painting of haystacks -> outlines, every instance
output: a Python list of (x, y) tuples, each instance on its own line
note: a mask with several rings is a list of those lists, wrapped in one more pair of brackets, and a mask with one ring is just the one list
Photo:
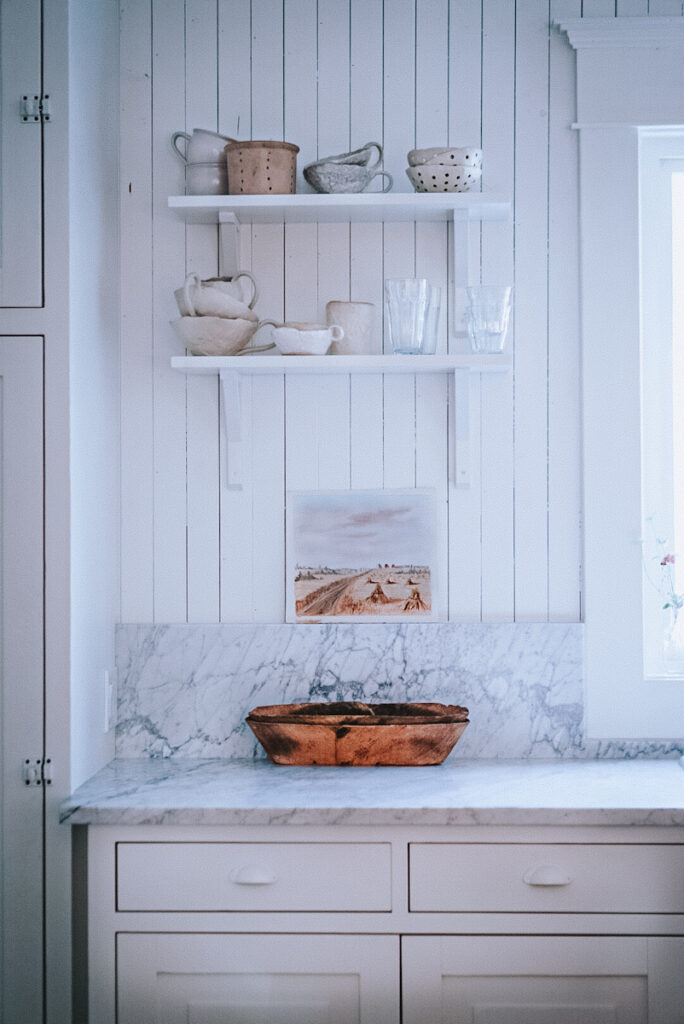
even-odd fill
[(308, 622), (333, 620), (354, 621), (393, 621), (397, 619), (434, 619), (434, 499), (431, 491), (384, 491), (290, 492), (287, 499), (288, 577), (288, 621)]

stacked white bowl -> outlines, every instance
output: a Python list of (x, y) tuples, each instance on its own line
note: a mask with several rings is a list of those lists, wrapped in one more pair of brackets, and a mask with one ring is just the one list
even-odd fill
[[(253, 308), (257, 295), (256, 281), (248, 271), (240, 271), (231, 278), (215, 278), (202, 281), (196, 273), (189, 274), (181, 288), (174, 293), (181, 316), (171, 323), (186, 348), (194, 355), (221, 356), (237, 355), (243, 353), (256, 332), (266, 321), (260, 321)], [(252, 296), (249, 302), (244, 301), (238, 282), (238, 278), (246, 278), (252, 282)], [(271, 343), (267, 345), (250, 347), (249, 352), (264, 351), (275, 346)]]
[(409, 167), (405, 170), (416, 192), (464, 192), (470, 190), (471, 186), (479, 181), (482, 173), (482, 150), (469, 147), (434, 147), (411, 150), (408, 154)]

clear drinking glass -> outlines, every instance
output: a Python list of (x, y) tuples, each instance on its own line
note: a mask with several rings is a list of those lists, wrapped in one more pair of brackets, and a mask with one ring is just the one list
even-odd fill
[(421, 354), (434, 354), (436, 350), (441, 301), (441, 288), (434, 286), (430, 286), (428, 308), (423, 343)]
[(480, 286), (467, 287), (468, 305), (466, 314), (468, 333), (471, 345), (471, 350), (475, 353), (501, 353), (503, 349), (511, 311), (511, 286)]
[(421, 354), (433, 352), (436, 341), (436, 328), (439, 311), (440, 289), (432, 287), (427, 279), (385, 279), (385, 295), (388, 314), (388, 327), (390, 341), (394, 354)]

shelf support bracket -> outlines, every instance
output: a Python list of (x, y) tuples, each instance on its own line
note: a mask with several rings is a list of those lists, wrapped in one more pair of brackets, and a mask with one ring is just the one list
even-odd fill
[(454, 478), (455, 486), (459, 488), (469, 488), (471, 481), (470, 410), (470, 393), (471, 375), (469, 369), (455, 369), (454, 374), (454, 387), (455, 405), (453, 421), (454, 461)]
[(231, 211), (219, 210), (218, 214), (219, 234), (219, 276), (233, 277), (239, 269), (240, 235), (240, 222), (236, 214)]
[(452, 213), (452, 235), (453, 279), (455, 288), (466, 287), (469, 282), (469, 256), (470, 222), (467, 211), (454, 211)]
[(228, 489), (237, 490), (242, 490), (242, 458), (243, 438), (242, 409), (240, 389), (240, 374), (235, 371), (220, 371), (219, 375), (222, 401), (226, 451), (226, 481)]

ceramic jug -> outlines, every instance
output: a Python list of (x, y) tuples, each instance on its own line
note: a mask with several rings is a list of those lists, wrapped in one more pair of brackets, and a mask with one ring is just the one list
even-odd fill
[[(172, 136), (172, 145), (175, 151), (182, 161), (187, 164), (201, 163), (205, 164), (218, 163), (222, 160), (225, 145), (233, 140), (210, 130), (194, 128), (192, 134), (182, 131), (177, 131)], [(183, 151), (179, 147), (183, 145)]]

